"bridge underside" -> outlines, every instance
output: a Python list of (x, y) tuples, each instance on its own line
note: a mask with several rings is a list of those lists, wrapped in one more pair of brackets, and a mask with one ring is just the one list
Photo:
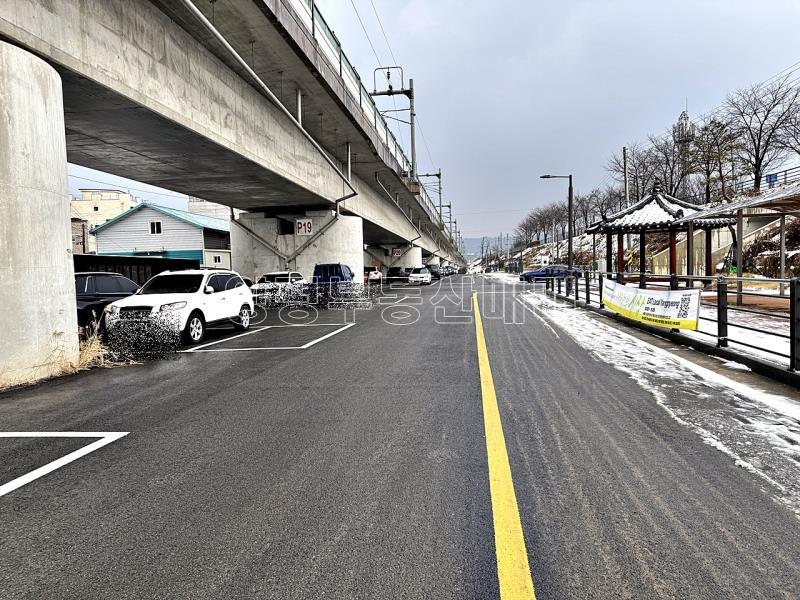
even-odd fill
[(114, 92), (63, 67), (57, 68), (63, 81), (66, 135), (68, 160), (73, 163), (248, 211), (273, 210), (287, 207), (312, 208), (331, 206), (331, 202), (198, 133), (133, 102)]

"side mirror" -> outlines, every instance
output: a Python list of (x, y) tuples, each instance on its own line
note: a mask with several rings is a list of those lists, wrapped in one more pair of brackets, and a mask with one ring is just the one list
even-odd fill
[(213, 294), (215, 291), (214, 287), (210, 285), (206, 285), (204, 289), (204, 293), (209, 294)]

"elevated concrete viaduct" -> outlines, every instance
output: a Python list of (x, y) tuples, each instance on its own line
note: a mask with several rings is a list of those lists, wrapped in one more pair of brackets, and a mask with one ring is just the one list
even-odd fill
[[(48, 100), (43, 130), (64, 129), (65, 136), (48, 142), (65, 148), (68, 161), (249, 211), (246, 221), (232, 228), (235, 267), (257, 269), (269, 264), (297, 267), (346, 258), (358, 274), (365, 260), (390, 265), (398, 251), (417, 263), (442, 260), (464, 263), (427, 195), (411, 177), (409, 163), (346, 57), (321, 44), (316, 19), (302, 12), (311, 5), (304, 0), (40, 0), (0, 1), (0, 44), (18, 49), (6, 63), (11, 70), (27, 64), (48, 64), (61, 79), (63, 106)], [(283, 223), (307, 216), (316, 220), (325, 232), (311, 240), (290, 240), (283, 235), (265, 243)], [(4, 208), (3, 214), (25, 216), (24, 205), (42, 202), (34, 179), (12, 182), (20, 190)], [(61, 243), (61, 222), (49, 218), (5, 226), (34, 228), (34, 236)], [(11, 139), (0, 146), (0, 172), (8, 172), (26, 158)], [(58, 326), (59, 347), (68, 349), (61, 363), (74, 362), (75, 334), (62, 324)], [(51, 249), (62, 279), (72, 281), (68, 247)], [(24, 271), (4, 270), (5, 289), (16, 290)], [(12, 133), (31, 118), (21, 109), (10, 114)], [(41, 348), (49, 333), (43, 332), (19, 343)], [(66, 187), (61, 195), (49, 188), (64, 206), (68, 203)], [(2, 81), (23, 80), (29, 75), (23, 71)], [(19, 51), (30, 53), (32, 61), (19, 59)], [(0, 351), (6, 355), (6, 339)]]
[[(234, 0), (219, 2), (168, 0), (23, 0), (13, 3), (0, 3), (0, 37), (37, 54), (58, 69), (63, 81), (68, 160), (72, 162), (239, 208), (273, 216), (336, 207), (336, 200), (352, 191), (306, 135), (318, 143), (346, 177), (350, 166), (350, 183), (358, 194), (340, 203), (341, 212), (364, 218), (364, 244), (403, 244), (413, 240), (426, 254), (458, 257), (431, 204), (416, 195), (390, 135), (381, 119), (370, 122), (324, 56), (288, 1)], [(213, 36), (192, 8), (201, 12), (283, 105), (295, 109), (292, 117), (268, 98), (231, 51)]]

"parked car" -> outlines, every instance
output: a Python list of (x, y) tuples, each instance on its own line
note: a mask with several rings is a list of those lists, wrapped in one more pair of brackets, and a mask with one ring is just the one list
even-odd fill
[(391, 283), (402, 283), (408, 281), (408, 276), (405, 269), (402, 267), (390, 267), (387, 272), (386, 280)]
[(326, 305), (332, 302), (349, 301), (360, 295), (360, 291), (356, 286), (355, 274), (349, 266), (341, 263), (327, 263), (315, 265), (312, 281), (309, 287), (309, 301), (315, 304)]
[(420, 268), (413, 268), (409, 274), (409, 284), (430, 285), (432, 282), (432, 277), (430, 272), (425, 266)]
[(225, 270), (194, 270), (167, 271), (154, 276), (134, 295), (111, 303), (106, 308), (106, 324), (109, 330), (129, 320), (150, 321), (176, 328), (182, 335), (186, 343), (195, 344), (203, 341), (208, 325), (229, 322), (237, 329), (248, 330), (254, 307), (252, 293), (238, 273)]
[(543, 266), (536, 269), (524, 272), (519, 276), (520, 280), (525, 282), (532, 283), (538, 280), (543, 280), (550, 277), (559, 278), (567, 277), (568, 271), (571, 276), (581, 276), (581, 271), (574, 267), (570, 272), (566, 265), (552, 265), (550, 266)]
[(432, 279), (441, 280), (442, 276), (442, 272), (439, 266), (440, 265), (432, 264), (427, 266), (427, 268), (431, 274)]
[(325, 264), (316, 264), (312, 280), (314, 284), (321, 284), (345, 282), (353, 282), (355, 279), (355, 275), (348, 265), (340, 263), (329, 263)]
[(381, 270), (374, 266), (364, 266), (364, 283), (368, 284), (381, 283), (383, 276)]
[(104, 321), (103, 317), (105, 307), (112, 302), (134, 294), (140, 288), (137, 283), (121, 275), (111, 272), (77, 272), (75, 278), (78, 324), (83, 330), (85, 334), (90, 335), (102, 328)]
[(301, 300), (305, 291), (305, 287), (308, 283), (301, 273), (294, 271), (277, 271), (264, 274), (250, 288), (256, 303), (261, 305), (288, 302), (294, 300)]

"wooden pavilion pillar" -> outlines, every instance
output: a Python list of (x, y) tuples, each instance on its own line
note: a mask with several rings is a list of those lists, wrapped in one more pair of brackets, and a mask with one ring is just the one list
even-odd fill
[(677, 273), (676, 238), (676, 230), (670, 227), (669, 232), (669, 272), (672, 282), (673, 278), (672, 276)]
[(639, 263), (640, 278), (639, 287), (645, 289), (646, 287), (646, 241), (645, 230), (641, 229), (639, 236), (639, 254), (640, 252)]
[(714, 267), (712, 263), (712, 238), (711, 234), (712, 230), (709, 228), (705, 228), (705, 275), (708, 277), (712, 277), (715, 271)]
[(623, 233), (619, 232), (617, 235), (617, 271), (618, 275), (617, 280), (619, 282), (624, 282), (624, 278), (623, 274), (625, 269), (625, 261), (624, 252), (623, 237)]
[(686, 254), (686, 263), (687, 287), (693, 287), (693, 282), (691, 278), (694, 274), (694, 223), (690, 220), (687, 225)]
[(607, 231), (606, 236), (606, 274), (613, 272), (612, 251), (612, 233), (609, 231)]

